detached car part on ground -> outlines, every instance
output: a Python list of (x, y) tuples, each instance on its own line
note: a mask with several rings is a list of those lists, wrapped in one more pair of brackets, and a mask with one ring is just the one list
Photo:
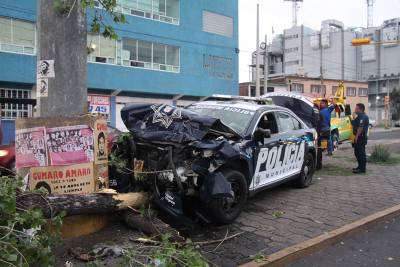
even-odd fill
[(300, 187), (310, 186), (315, 167), (316, 153), (316, 132), (289, 110), (281, 107), (234, 101), (226, 102), (206, 101), (194, 104), (184, 109), (163, 105), (136, 104), (125, 107), (121, 112), (121, 117), (131, 134), (121, 137), (111, 156), (111, 162), (121, 159), (123, 164), (115, 164), (111, 169), (110, 185), (121, 192), (140, 190), (151, 190), (154, 195), (154, 201), (160, 208), (171, 216), (179, 218), (179, 222), (190, 223), (194, 219), (199, 218), (219, 224), (230, 224), (240, 213), (249, 195), (266, 188), (292, 180)]

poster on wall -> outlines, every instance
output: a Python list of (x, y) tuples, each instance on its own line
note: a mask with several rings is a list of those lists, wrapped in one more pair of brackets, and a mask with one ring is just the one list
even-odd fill
[(94, 135), (95, 157), (95, 163), (98, 164), (106, 163), (108, 162), (107, 139), (107, 121), (104, 119), (100, 119), (95, 122), (94, 127)]
[(97, 95), (88, 95), (88, 112), (90, 113), (104, 115), (108, 122), (110, 119), (110, 98), (109, 96)]
[(47, 166), (48, 160), (46, 148), (45, 143), (45, 127), (38, 127), (34, 128), (16, 130), (15, 142), (16, 164), (16, 168), (30, 167), (43, 166)]
[(51, 165), (55, 166), (58, 165), (67, 165), (85, 163), (93, 162), (94, 156), (93, 131), (86, 125), (77, 125), (73, 126), (60, 127), (52, 128), (48, 128), (46, 132), (46, 140), (50, 158)]
[(37, 81), (37, 97), (48, 97), (48, 79), (39, 78)]
[(53, 78), (55, 77), (54, 64), (54, 60), (40, 60), (39, 62), (38, 60), (37, 73), (37, 78)]
[(50, 194), (82, 194), (93, 193), (94, 191), (95, 182), (93, 178), (93, 164), (89, 163), (83, 164), (65, 166), (60, 166), (56, 167), (52, 166), (46, 167), (35, 167), (30, 169), (29, 187), (31, 190), (36, 189), (40, 189), (46, 191)]

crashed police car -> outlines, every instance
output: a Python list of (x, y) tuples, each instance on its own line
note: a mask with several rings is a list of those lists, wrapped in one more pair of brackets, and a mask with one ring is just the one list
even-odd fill
[[(130, 132), (131, 139), (119, 147), (130, 151), (124, 155), (130, 157), (129, 161), (134, 162), (133, 178), (124, 181), (119, 178), (113, 179), (114, 187), (120, 190), (129, 184), (131, 190), (151, 190), (154, 195), (154, 201), (159, 208), (171, 216), (178, 217), (180, 221), (190, 222), (197, 218), (217, 224), (229, 224), (238, 217), (248, 197), (258, 191), (289, 181), (301, 188), (310, 186), (315, 168), (316, 148), (316, 131), (308, 127), (298, 116), (288, 109), (273, 105), (266, 105), (251, 101), (232, 100), (228, 101), (205, 101), (195, 103), (185, 108), (179, 108), (163, 104), (134, 104), (124, 107), (121, 112), (121, 118)], [(116, 177), (122, 177), (120, 172)]]

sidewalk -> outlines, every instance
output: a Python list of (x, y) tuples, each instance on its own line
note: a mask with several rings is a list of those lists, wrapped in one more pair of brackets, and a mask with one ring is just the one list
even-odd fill
[(383, 127), (379, 126), (380, 127), (373, 127), (369, 130), (372, 132), (376, 133), (387, 132), (400, 131), (400, 127), (392, 127), (388, 129), (387, 129)]

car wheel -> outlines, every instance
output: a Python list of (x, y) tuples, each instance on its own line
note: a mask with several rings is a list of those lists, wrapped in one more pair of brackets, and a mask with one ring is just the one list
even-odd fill
[(313, 176), (315, 169), (314, 158), (312, 154), (311, 153), (307, 153), (305, 157), (301, 172), (298, 177), (296, 181), (296, 186), (300, 188), (305, 188), (309, 186), (311, 184)]
[(339, 137), (337, 133), (336, 132), (332, 134), (332, 141), (334, 150), (338, 150), (339, 148)]
[(16, 164), (15, 159), (12, 159), (7, 168), (11, 171), (12, 171), (12, 174), (15, 174), (16, 172)]
[(220, 198), (211, 200), (207, 207), (209, 214), (211, 217), (213, 222), (217, 224), (229, 224), (233, 222), (239, 215), (243, 207), (247, 200), (248, 191), (247, 182), (245, 176), (241, 172), (234, 170), (226, 170), (222, 172), (226, 178), (231, 184), (232, 190), (234, 197), (232, 198)]

